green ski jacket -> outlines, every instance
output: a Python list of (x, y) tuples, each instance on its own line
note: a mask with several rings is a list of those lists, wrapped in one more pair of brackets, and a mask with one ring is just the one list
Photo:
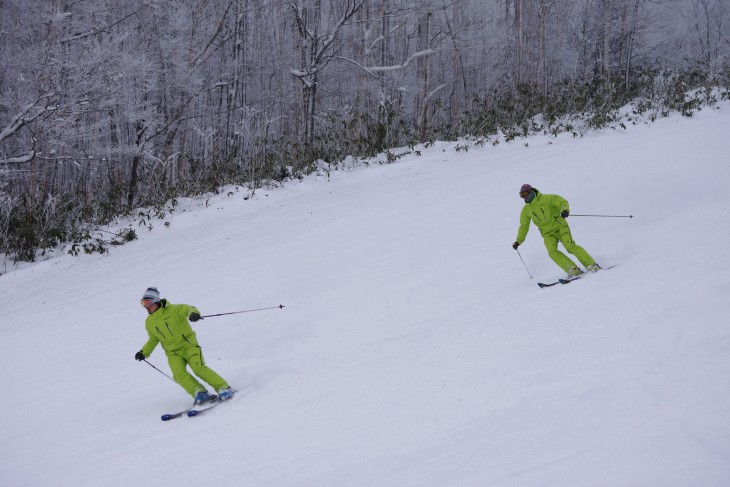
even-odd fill
[(146, 357), (150, 356), (157, 344), (161, 344), (166, 353), (175, 353), (191, 346), (198, 346), (196, 335), (187, 319), (192, 312), (199, 313), (198, 309), (193, 306), (182, 304), (177, 305), (169, 303), (166, 299), (161, 299), (160, 308), (146, 318), (145, 326), (149, 339), (141, 350)]
[(530, 203), (525, 203), (520, 215), (520, 224), (516, 240), (519, 244), (523, 243), (527, 234), (529, 229), (530, 221), (534, 222), (540, 231), (543, 237), (568, 226), (566, 220), (560, 216), (561, 212), (565, 210), (569, 210), (569, 204), (564, 198), (558, 195), (550, 194), (543, 194), (536, 190), (536, 195)]

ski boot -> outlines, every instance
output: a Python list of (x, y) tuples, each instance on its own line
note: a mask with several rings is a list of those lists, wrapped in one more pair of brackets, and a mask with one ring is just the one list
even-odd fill
[(220, 389), (218, 392), (218, 396), (220, 401), (224, 401), (229, 399), (233, 397), (234, 393), (230, 386), (226, 388)]
[(579, 276), (583, 274), (584, 273), (580, 268), (576, 267), (571, 267), (568, 271), (568, 278), (574, 278)]
[(211, 395), (206, 391), (198, 391), (195, 396), (194, 401), (194, 405), (197, 406), (213, 401), (216, 397)]

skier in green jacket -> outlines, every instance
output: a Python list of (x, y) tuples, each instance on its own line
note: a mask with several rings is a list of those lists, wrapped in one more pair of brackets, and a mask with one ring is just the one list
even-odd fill
[(165, 299), (160, 299), (160, 294), (156, 287), (149, 287), (144, 294), (140, 302), (148, 313), (145, 324), (149, 339), (139, 352), (135, 353), (135, 359), (141, 361), (149, 357), (159, 342), (165, 351), (174, 380), (186, 390), (194, 399), (196, 405), (205, 403), (215, 399), (197, 379), (187, 371), (187, 365), (200, 378), (216, 390), (220, 400), (232, 398), (233, 392), (227, 382), (214, 371), (205, 365), (201, 348), (189, 321), (195, 322), (201, 319), (200, 312), (196, 307), (183, 304), (172, 304)]
[(524, 241), (529, 229), (530, 221), (534, 222), (540, 231), (550, 258), (570, 276), (576, 276), (584, 273), (572, 260), (558, 249), (558, 242), (562, 243), (566, 251), (574, 255), (588, 271), (595, 272), (601, 268), (585, 249), (575, 243), (566, 220), (569, 215), (569, 204), (565, 199), (558, 195), (542, 193), (528, 184), (524, 184), (520, 190), (520, 197), (526, 201), (520, 216), (520, 224), (516, 240), (511, 246), (516, 250)]

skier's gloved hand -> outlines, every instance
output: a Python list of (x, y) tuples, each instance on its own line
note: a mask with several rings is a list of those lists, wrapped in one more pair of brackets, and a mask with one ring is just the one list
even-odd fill
[(562, 218), (567, 218), (569, 215), (569, 211), (567, 210), (563, 210), (560, 215), (561, 215)]
[(192, 312), (189, 317), (189, 320), (192, 322), (196, 322), (201, 319), (202, 319), (199, 313), (195, 312)]
[(512, 248), (516, 250), (517, 250), (517, 249), (520, 244), (516, 241), (512, 244)]
[(146, 358), (143, 352), (142, 351), (138, 351), (135, 355), (135, 359), (138, 361), (142, 361)]

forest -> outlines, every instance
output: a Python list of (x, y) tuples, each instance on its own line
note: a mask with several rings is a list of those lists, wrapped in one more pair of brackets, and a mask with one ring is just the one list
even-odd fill
[[(136, 238), (136, 231), (174, 210), (178, 198), (218, 192), (225, 185), (239, 185), (249, 192), (318, 171), (336, 170), (347, 158), (388, 164), (418, 146), (440, 140), (465, 140), (464, 145), (508, 142), (534, 132), (582, 134), (623, 123), (620, 110), (630, 103), (636, 114), (657, 118), (677, 110), (687, 116), (730, 95), (730, 0), (95, 0), (0, 0), (0, 252), (8, 263), (31, 261), (48, 252), (102, 252)], [(133, 218), (138, 224), (113, 235), (97, 229), (121, 216)]]

